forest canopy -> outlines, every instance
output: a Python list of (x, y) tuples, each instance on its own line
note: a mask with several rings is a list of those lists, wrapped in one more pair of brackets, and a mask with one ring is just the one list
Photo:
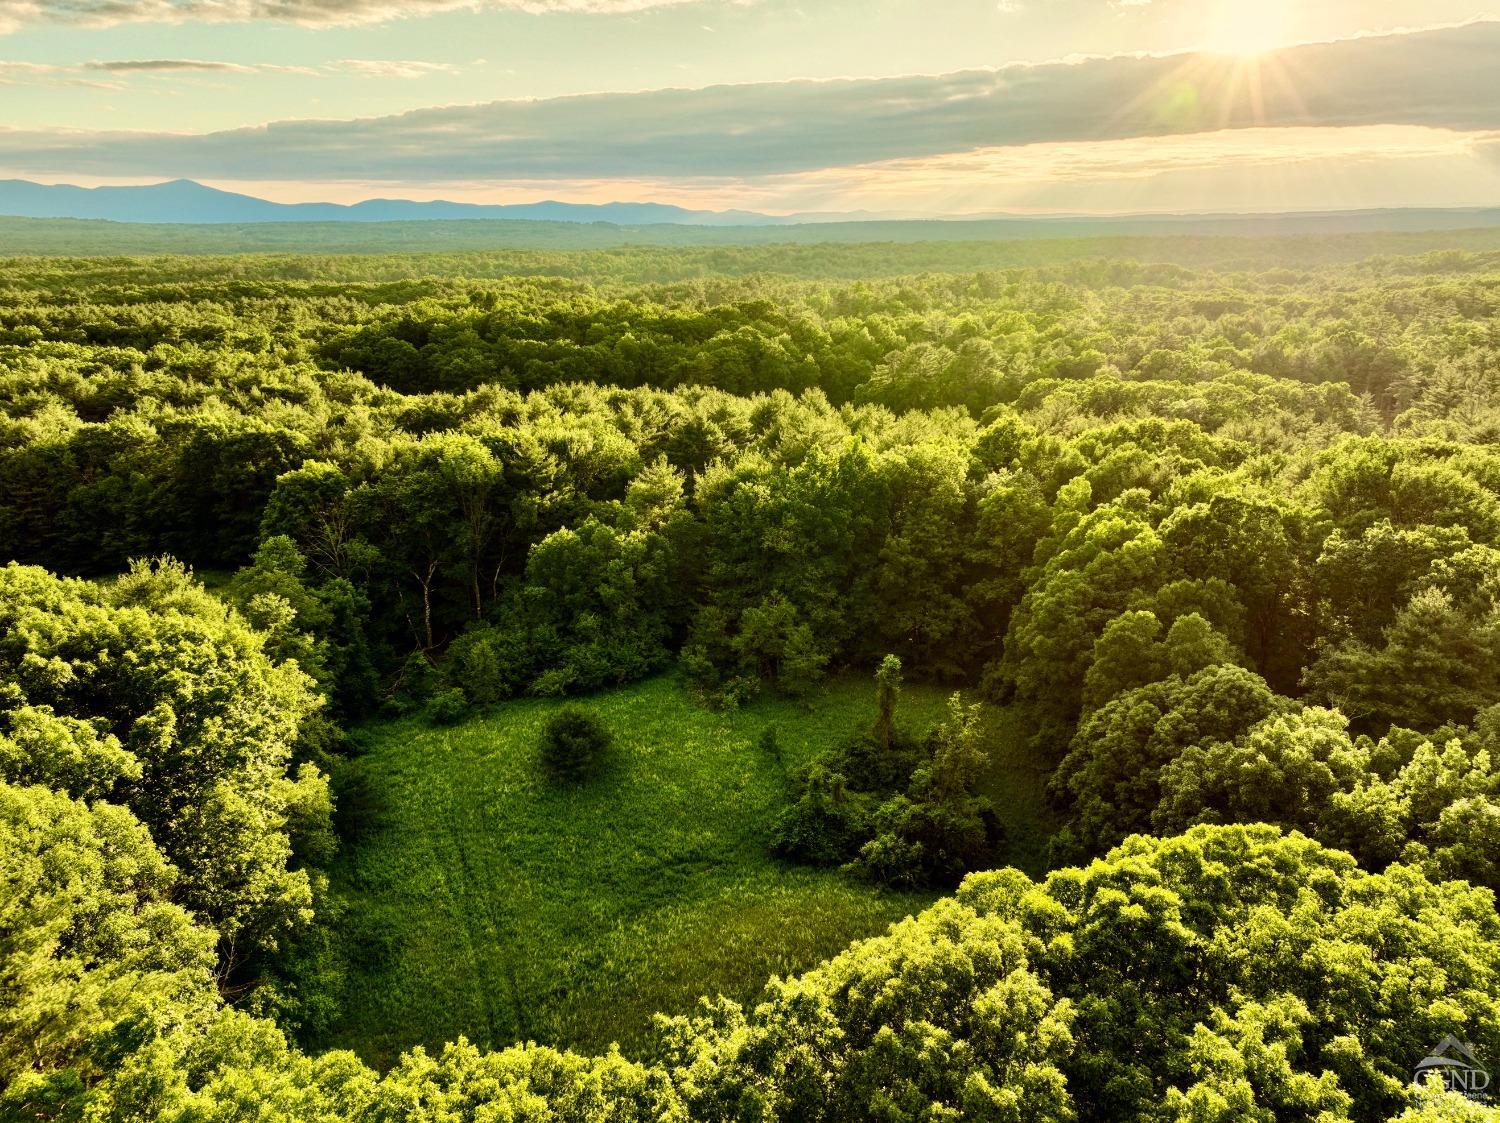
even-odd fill
[[(1493, 252), (1237, 267), (1065, 254), (1037, 264), (985, 269), (960, 246), (731, 248), (441, 258), (8, 259), (0, 269), (0, 788), (0, 1113), (23, 1119), (1463, 1119), (1468, 1106), (1413, 1089), (1411, 1068), (1445, 1033), (1500, 1061), (1500, 272)], [(815, 968), (771, 979), (754, 1003), (717, 998), (661, 1018), (645, 1048), (587, 1056), (543, 1044), (413, 1050), (382, 1074), (351, 1053), (317, 1047), (336, 995), (329, 861), (376, 821), (350, 767), (368, 727), (395, 719), (450, 726), (520, 698), (583, 699), (537, 744), (576, 794), (629, 750), (583, 706), (593, 693), (668, 672), (719, 712), (784, 698), (814, 706), (831, 676), (878, 676), (871, 724), (786, 777), (785, 813), (765, 851), (879, 885), (955, 893)], [(1059, 826), (1038, 877), (1006, 867), (1008, 840), (982, 787), (981, 709), (1016, 714)], [(907, 680), (959, 692), (930, 733), (904, 728), (898, 695)]]

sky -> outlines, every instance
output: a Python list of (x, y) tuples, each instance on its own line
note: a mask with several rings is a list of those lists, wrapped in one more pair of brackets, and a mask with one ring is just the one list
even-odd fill
[(0, 176), (91, 185), (184, 178), (284, 201), (445, 198), (481, 202), (654, 200), (707, 209), (894, 214), (1217, 212), (1500, 205), (1500, 0), (0, 0)]

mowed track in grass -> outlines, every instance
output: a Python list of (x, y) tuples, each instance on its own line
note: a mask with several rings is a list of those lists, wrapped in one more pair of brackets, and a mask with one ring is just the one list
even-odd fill
[[(334, 889), (348, 908), (335, 927), (350, 971), (341, 1015), (329, 1044), (355, 1049), (372, 1062), (386, 1065), (412, 1044), (435, 1047), (461, 1036), (490, 1047), (527, 1039), (596, 1052), (617, 1041), (628, 1051), (648, 1033), (653, 1012), (688, 1012), (703, 993), (754, 999), (770, 975), (799, 971), (922, 907), (931, 895), (884, 893), (834, 872), (786, 865), (768, 856), (770, 827), (788, 797), (785, 773), (873, 720), (874, 686), (864, 678), (833, 681), (804, 703), (765, 701), (729, 714), (706, 710), (673, 678), (663, 677), (584, 700), (615, 733), (612, 765), (596, 779), (574, 787), (555, 784), (537, 763), (537, 741), (555, 700), (516, 700), (446, 729), (409, 718), (363, 731), (364, 753), (347, 767), (363, 772), (377, 808), (371, 828), (339, 857), (332, 872)], [(993, 757), (1005, 774), (993, 784), (1023, 866), (1037, 848), (1016, 835), (1036, 829), (1040, 784), (1036, 770), (1016, 762), (1025, 740), (1004, 711), (995, 712)], [(944, 714), (944, 690), (913, 685), (904, 692), (898, 716), (904, 728), (926, 730)], [(777, 728), (782, 764), (758, 745), (767, 725)]]

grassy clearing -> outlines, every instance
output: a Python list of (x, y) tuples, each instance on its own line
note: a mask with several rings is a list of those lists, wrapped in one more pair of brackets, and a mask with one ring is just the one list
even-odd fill
[[(560, 786), (547, 778), (535, 759), (540, 729), (558, 702), (519, 700), (447, 729), (408, 719), (366, 730), (367, 751), (348, 767), (364, 772), (377, 807), (374, 827), (338, 859), (332, 881), (349, 910), (336, 927), (350, 971), (341, 1019), (328, 1045), (351, 1047), (380, 1065), (414, 1043), (435, 1046), (459, 1036), (492, 1046), (524, 1038), (596, 1051), (616, 1040), (628, 1049), (642, 1039), (654, 1011), (686, 1011), (705, 992), (752, 999), (770, 975), (801, 970), (928, 903), (923, 895), (882, 893), (832, 872), (785, 866), (766, 855), (770, 826), (787, 797), (785, 773), (872, 719), (874, 686), (865, 679), (835, 681), (807, 704), (767, 701), (731, 714), (706, 711), (668, 677), (588, 699), (616, 736), (613, 763), (603, 775), (578, 787)], [(992, 714), (995, 797), (1014, 839), (1017, 864), (1030, 865), (1043, 844), (1021, 834), (1044, 826), (1034, 807), (1040, 781), (1018, 755), (1025, 741), (1004, 712)], [(944, 694), (936, 688), (908, 687), (899, 717), (907, 728), (925, 729), (942, 716)], [(780, 764), (757, 745), (767, 724), (777, 727)]]

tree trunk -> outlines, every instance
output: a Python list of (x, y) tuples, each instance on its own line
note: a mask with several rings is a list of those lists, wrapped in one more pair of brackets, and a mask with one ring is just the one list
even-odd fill
[(422, 590), (425, 643), (424, 651), (429, 652), (435, 647), (435, 643), (432, 622), (431, 593), (431, 584), (438, 567), (438, 563), (432, 560), (429, 564), (425, 577), (413, 569), (413, 575), (421, 586)]

